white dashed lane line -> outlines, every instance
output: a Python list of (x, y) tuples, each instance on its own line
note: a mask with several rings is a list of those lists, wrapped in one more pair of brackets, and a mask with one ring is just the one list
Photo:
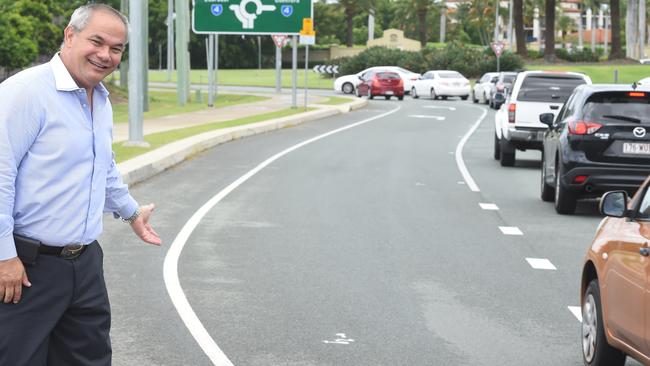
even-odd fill
[(526, 261), (529, 263), (531, 267), (535, 269), (548, 270), (557, 270), (557, 269), (548, 259), (536, 258), (526, 258)]
[(504, 235), (516, 235), (520, 236), (524, 234), (523, 233), (518, 227), (512, 227), (500, 226), (499, 228)]
[(578, 321), (582, 322), (581, 308), (578, 306), (568, 306), (569, 311), (578, 319)]
[(484, 210), (499, 210), (498, 206), (496, 204), (488, 203), (479, 203), (479, 206)]

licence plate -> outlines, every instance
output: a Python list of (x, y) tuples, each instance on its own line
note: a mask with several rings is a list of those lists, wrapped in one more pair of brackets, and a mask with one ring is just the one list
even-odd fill
[(626, 142), (624, 143), (623, 144), (623, 153), (627, 154), (650, 155), (650, 143), (632, 143)]
[(392, 91), (386, 91), (385, 94), (388, 95), (392, 95), (395, 93)]

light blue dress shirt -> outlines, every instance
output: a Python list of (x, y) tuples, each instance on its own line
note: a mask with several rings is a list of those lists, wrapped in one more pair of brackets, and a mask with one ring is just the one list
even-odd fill
[(106, 88), (100, 84), (94, 88), (92, 113), (88, 105), (87, 90), (78, 87), (57, 54), (49, 62), (23, 71), (0, 84), (0, 261), (17, 256), (12, 232), (39, 240), (48, 245), (59, 246), (76, 243), (88, 244), (97, 239), (102, 230), (102, 212), (111, 212), (122, 217), (130, 217), (139, 206), (130, 195), (117, 170), (112, 151), (112, 109)]

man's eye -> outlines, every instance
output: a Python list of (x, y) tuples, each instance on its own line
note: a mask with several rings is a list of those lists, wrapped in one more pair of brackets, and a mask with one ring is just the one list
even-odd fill
[(115, 54), (119, 54), (123, 52), (124, 51), (120, 48), (111, 48), (111, 51)]
[(101, 42), (97, 40), (93, 39), (90, 40), (93, 45), (97, 46), (101, 45)]

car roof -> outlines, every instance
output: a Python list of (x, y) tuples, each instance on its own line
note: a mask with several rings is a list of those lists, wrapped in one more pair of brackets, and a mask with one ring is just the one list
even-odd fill
[(639, 85), (639, 84), (635, 87), (631, 84), (585, 84), (578, 86), (583, 90), (594, 93), (596, 92), (615, 91), (637, 91), (650, 92), (650, 85)]
[(570, 75), (575, 76), (588, 77), (586, 74), (578, 72), (567, 71), (535, 70), (531, 70), (529, 71), (523, 71), (518, 73), (518, 75), (526, 76), (529, 75), (533, 74), (546, 75)]

